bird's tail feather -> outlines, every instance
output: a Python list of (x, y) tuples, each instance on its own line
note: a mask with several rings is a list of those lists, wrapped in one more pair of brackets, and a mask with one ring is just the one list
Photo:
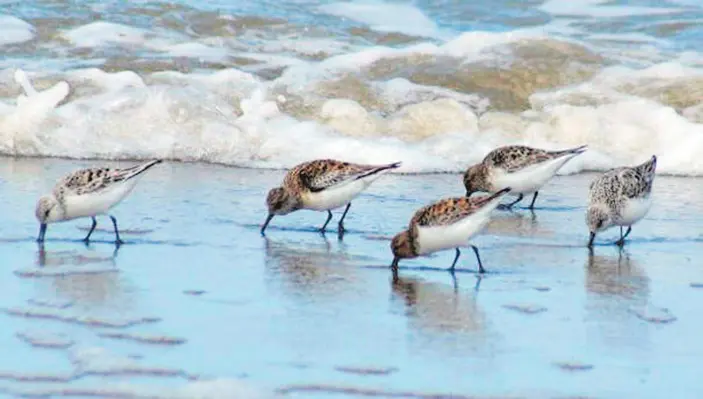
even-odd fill
[(366, 177), (377, 174), (384, 171), (391, 169), (395, 169), (401, 166), (402, 162), (396, 162), (389, 164), (376, 167), (376, 168), (372, 169), (365, 173), (358, 176), (357, 179), (365, 178)]
[(132, 167), (120, 170), (123, 177), (122, 180), (127, 180), (135, 177), (143, 173), (149, 169), (153, 166), (158, 164), (162, 162), (162, 159), (157, 159), (142, 164), (136, 165)]

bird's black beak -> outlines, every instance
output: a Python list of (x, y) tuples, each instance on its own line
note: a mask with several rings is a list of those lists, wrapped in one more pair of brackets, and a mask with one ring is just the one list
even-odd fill
[(593, 247), (593, 242), (595, 238), (596, 234), (595, 232), (590, 232), (590, 236), (588, 244), (588, 247), (591, 248)]
[(47, 224), (46, 223), (42, 223), (41, 225), (40, 223), (40, 229), (39, 234), (37, 238), (37, 242), (43, 242), (47, 228)]
[(391, 269), (396, 270), (397, 270), (399, 261), (401, 259), (398, 257), (394, 257), (394, 258), (391, 265), (390, 264)]
[(260, 231), (262, 236), (263, 235), (264, 235), (265, 230), (267, 227), (269, 223), (274, 216), (273, 212), (272, 214), (271, 212), (267, 217)]

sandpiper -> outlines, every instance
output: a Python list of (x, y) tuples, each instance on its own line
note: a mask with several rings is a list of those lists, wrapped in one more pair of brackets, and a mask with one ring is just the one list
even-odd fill
[[(408, 229), (397, 234), (392, 240), (391, 247), (394, 257), (391, 267), (396, 269), (401, 258), (412, 258), (447, 249), (456, 249), (456, 254), (449, 271), (454, 271), (460, 252), (459, 248), (467, 245), (470, 238), (481, 231), (490, 220), (492, 211), (497, 207), (501, 198), (510, 192), (510, 188), (504, 188), (496, 193), (472, 198), (467, 197), (449, 198), (441, 200), (418, 210), (411, 219)], [(485, 272), (476, 246), (470, 245), (476, 255), (480, 274)]]
[(370, 185), (375, 180), (386, 172), (399, 167), (402, 163), (398, 162), (382, 165), (363, 165), (329, 159), (323, 159), (303, 163), (293, 168), (286, 174), (282, 186), (270, 190), (267, 196), (268, 215), (261, 229), (262, 236), (272, 218), (276, 215), (284, 215), (300, 209), (305, 209), (329, 212), (325, 222), (319, 230), (323, 234), (332, 217), (331, 210), (346, 205), (345, 209), (338, 223), (338, 234), (343, 236), (344, 230), (343, 221), (351, 205), (351, 201)]
[(506, 187), (512, 188), (510, 194), (518, 198), (514, 201), (504, 206), (509, 209), (522, 200), (525, 194), (534, 193), (529, 209), (533, 209), (540, 189), (550, 180), (567, 161), (587, 150), (587, 146), (581, 146), (576, 148), (558, 151), (550, 151), (524, 146), (515, 145), (500, 147), (488, 153), (481, 163), (469, 167), (462, 178), (466, 189), (466, 197), (476, 192), (482, 192), (495, 193)]
[[(123, 169), (111, 168), (88, 168), (75, 171), (60, 180), (54, 187), (51, 193), (43, 196), (37, 202), (35, 214), (40, 224), (40, 229), (37, 241), (43, 243), (48, 224), (70, 220), (83, 217), (92, 217), (92, 225), (84, 241), (88, 242), (97, 224), (96, 215), (105, 214), (124, 199), (133, 189), (138, 181), (137, 177), (153, 166), (163, 161), (155, 160), (146, 163)], [(113, 224), (117, 244), (121, 244), (116, 218), (109, 214)]]
[[(620, 239), (614, 243), (619, 246), (623, 246), (626, 238), (632, 230), (632, 225), (643, 218), (650, 209), (652, 201), (651, 192), (655, 174), (657, 157), (653, 155), (649, 160), (637, 166), (616, 168), (608, 171), (594, 180), (589, 187), (589, 203), (586, 214), (586, 222), (590, 232), (588, 247), (592, 247), (596, 234), (614, 226), (620, 226)], [(626, 225), (627, 230), (623, 235), (623, 229)]]

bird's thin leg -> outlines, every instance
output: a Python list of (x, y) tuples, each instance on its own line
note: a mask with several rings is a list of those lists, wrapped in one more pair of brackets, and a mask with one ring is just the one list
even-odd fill
[(89, 241), (91, 236), (97, 225), (97, 222), (95, 217), (94, 216), (90, 219), (92, 219), (92, 225), (87, 235), (84, 239), (83, 242), (84, 240), (87, 244)]
[(320, 233), (324, 233), (328, 224), (332, 218), (333, 216), (330, 210), (328, 210), (328, 216), (325, 222), (321, 228), (319, 229)]
[(630, 226), (628, 226), (628, 228), (626, 232), (623, 237), (623, 240), (627, 238), (631, 232), (632, 231), (632, 227)]
[(534, 205), (539, 193), (540, 192), (536, 191), (533, 196), (533, 198), (530, 205), (528, 209), (532, 210), (534, 209)]
[(482, 263), (480, 258), (478, 249), (476, 246), (472, 245), (471, 246), (476, 256), (478, 263), (479, 269), (479, 273), (483, 274), (484, 272), (485, 274), (485, 269), (483, 268)]
[(351, 203), (352, 202), (348, 203), (338, 223), (338, 231), (340, 236), (344, 234), (345, 229), (344, 228), (343, 222), (346, 215), (350, 208), (351, 204)]
[(46, 223), (42, 223), (41, 225), (40, 223), (40, 230), (38, 236), (36, 240), (39, 243), (43, 243), (44, 241), (47, 228), (48, 225)]
[(110, 215), (111, 221), (112, 219), (115, 234), (116, 240), (115, 239), (115, 244), (119, 245), (123, 244), (123, 242), (120, 238), (119, 231), (116, 218), (114, 216)]
[(459, 249), (460, 248), (456, 248), (456, 255), (450, 268), (450, 272), (454, 272), (455, 268), (455, 266), (459, 258), (461, 253)]
[(623, 245), (624, 247), (626, 237), (629, 235), (632, 229), (631, 225), (630, 227), (629, 225), (627, 231), (626, 231), (623, 236), (623, 229), (621, 225), (620, 229), (621, 237), (615, 244), (622, 247)]
[(517, 199), (513, 202), (508, 204), (502, 205), (500, 205), (500, 208), (503, 209), (508, 210), (512, 209), (513, 206), (520, 202), (523, 198), (524, 197), (523, 194), (519, 194)]

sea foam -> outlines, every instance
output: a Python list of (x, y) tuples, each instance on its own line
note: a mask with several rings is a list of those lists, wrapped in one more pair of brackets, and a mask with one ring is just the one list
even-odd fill
[(30, 24), (23, 20), (13, 16), (5, 15), (0, 14), (0, 46), (25, 42), (34, 38), (35, 34), (35, 28)]
[[(155, 158), (208, 162), (256, 168), (288, 168), (307, 159), (333, 157), (355, 162), (378, 163), (403, 161), (402, 173), (460, 172), (499, 145), (523, 144), (556, 149), (588, 144), (590, 151), (568, 163), (561, 173), (572, 173), (638, 163), (656, 153), (660, 160), (658, 172), (685, 175), (703, 175), (703, 164), (694, 156), (703, 150), (701, 116), (703, 108), (694, 88), (701, 84), (700, 69), (674, 60), (644, 68), (599, 67), (598, 58), (569, 43), (555, 42), (533, 31), (505, 33), (469, 32), (443, 43), (420, 43), (398, 48), (376, 46), (329, 57), (318, 62), (298, 60), (289, 64), (279, 77), (267, 80), (251, 72), (230, 68), (214, 72), (108, 72), (94, 68), (47, 74), (31, 73), (32, 79), (54, 82), (47, 88), (36, 90), (23, 71), (16, 72), (15, 83), (25, 93), (0, 108), (0, 153), (15, 156), (50, 156), (111, 159)], [(525, 99), (530, 109), (513, 111), (497, 108), (486, 94), (490, 89), (473, 93), (415, 81), (412, 75), (387, 78), (387, 68), (442, 68), (446, 64), (461, 71), (461, 65), (479, 65), (499, 59), (509, 63), (504, 68), (522, 68), (519, 57), (532, 57), (530, 51), (550, 51), (569, 60), (583, 59), (596, 65), (575, 84), (531, 90)], [(544, 74), (562, 73), (545, 69)]]

